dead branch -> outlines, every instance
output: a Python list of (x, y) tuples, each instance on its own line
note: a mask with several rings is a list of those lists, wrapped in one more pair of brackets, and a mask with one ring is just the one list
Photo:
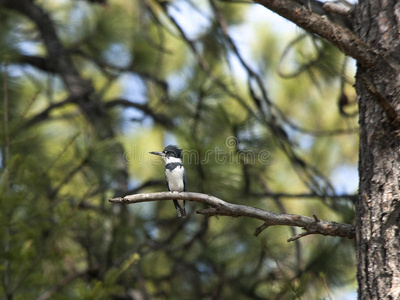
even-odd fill
[[(257, 208), (229, 203), (213, 196), (205, 194), (188, 192), (177, 193), (163, 192), (152, 193), (128, 195), (124, 197), (120, 197), (109, 199), (109, 201), (114, 203), (131, 204), (143, 202), (171, 200), (182, 200), (199, 202), (211, 206), (211, 208), (204, 209), (196, 212), (200, 214), (211, 216), (219, 215), (220, 216), (243, 217), (248, 217), (262, 220), (265, 224), (258, 228), (261, 231), (267, 227), (279, 225), (300, 227), (304, 229), (307, 234), (302, 234), (302, 236), (313, 234), (319, 234), (327, 236), (332, 236), (345, 237), (351, 239), (355, 238), (355, 230), (353, 225), (333, 222), (323, 221), (314, 217), (309, 217), (298, 215), (278, 213), (271, 212)], [(301, 238), (296, 236), (294, 239)], [(292, 241), (292, 238), (287, 241)]]

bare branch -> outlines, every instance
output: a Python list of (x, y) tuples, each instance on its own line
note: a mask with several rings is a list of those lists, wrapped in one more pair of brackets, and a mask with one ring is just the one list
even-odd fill
[(326, 18), (315, 13), (303, 6), (293, 1), (281, 0), (256, 0), (255, 2), (273, 11), (309, 32), (319, 35), (340, 49), (343, 53), (356, 59), (359, 63), (365, 67), (368, 67), (372, 65), (377, 57), (372, 48), (356, 37), (356, 35), (350, 31), (330, 21)]
[(110, 202), (116, 203), (129, 204), (152, 201), (175, 200), (182, 200), (200, 202), (212, 207), (196, 212), (202, 214), (210, 216), (217, 215), (224, 216), (239, 217), (243, 216), (261, 220), (265, 223), (262, 227), (280, 225), (301, 227), (309, 234), (319, 234), (327, 236), (332, 236), (345, 237), (351, 239), (355, 238), (355, 230), (353, 225), (319, 220), (317, 221), (313, 218), (299, 215), (275, 213), (257, 208), (229, 203), (210, 195), (198, 193), (185, 192), (179, 193), (162, 192), (158, 193), (153, 193), (129, 195), (128, 196), (109, 199)]

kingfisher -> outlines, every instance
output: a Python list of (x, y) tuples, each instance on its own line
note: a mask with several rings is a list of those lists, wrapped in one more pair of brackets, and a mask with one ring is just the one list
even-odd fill
[[(164, 160), (166, 164), (165, 167), (165, 177), (168, 189), (171, 192), (178, 192), (187, 191), (187, 178), (186, 174), (185, 169), (182, 163), (182, 150), (174, 145), (167, 145), (162, 152), (148, 152), (151, 154), (161, 156)], [(186, 218), (185, 201), (183, 200), (173, 200), (178, 216), (178, 217)]]

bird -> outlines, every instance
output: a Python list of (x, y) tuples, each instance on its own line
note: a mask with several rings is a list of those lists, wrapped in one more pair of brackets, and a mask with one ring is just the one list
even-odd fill
[[(165, 163), (165, 178), (169, 192), (174, 192), (178, 192), (187, 191), (187, 178), (185, 169), (182, 162), (182, 149), (180, 149), (175, 145), (167, 145), (162, 152), (157, 152), (153, 151), (148, 153), (160, 156), (164, 159)], [(173, 200), (175, 207), (177, 211), (178, 217), (186, 218), (185, 200)]]

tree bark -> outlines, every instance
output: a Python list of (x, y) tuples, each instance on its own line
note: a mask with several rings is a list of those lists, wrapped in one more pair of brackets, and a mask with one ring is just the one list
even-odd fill
[(356, 203), (356, 238), (358, 293), (358, 299), (400, 299), (400, 240), (399, 235), (400, 213), (400, 190), (399, 186), (400, 176), (400, 134), (397, 116), (400, 110), (399, 96), (400, 92), (400, 42), (399, 38), (400, 22), (400, 3), (391, 0), (387, 1), (368, 0), (359, 2), (355, 13), (356, 21), (355, 31), (359, 38), (376, 49), (379, 56), (380, 61), (369, 68), (364, 68), (359, 64), (356, 77), (356, 88), (359, 106), (360, 144), (359, 157), (359, 197)]

